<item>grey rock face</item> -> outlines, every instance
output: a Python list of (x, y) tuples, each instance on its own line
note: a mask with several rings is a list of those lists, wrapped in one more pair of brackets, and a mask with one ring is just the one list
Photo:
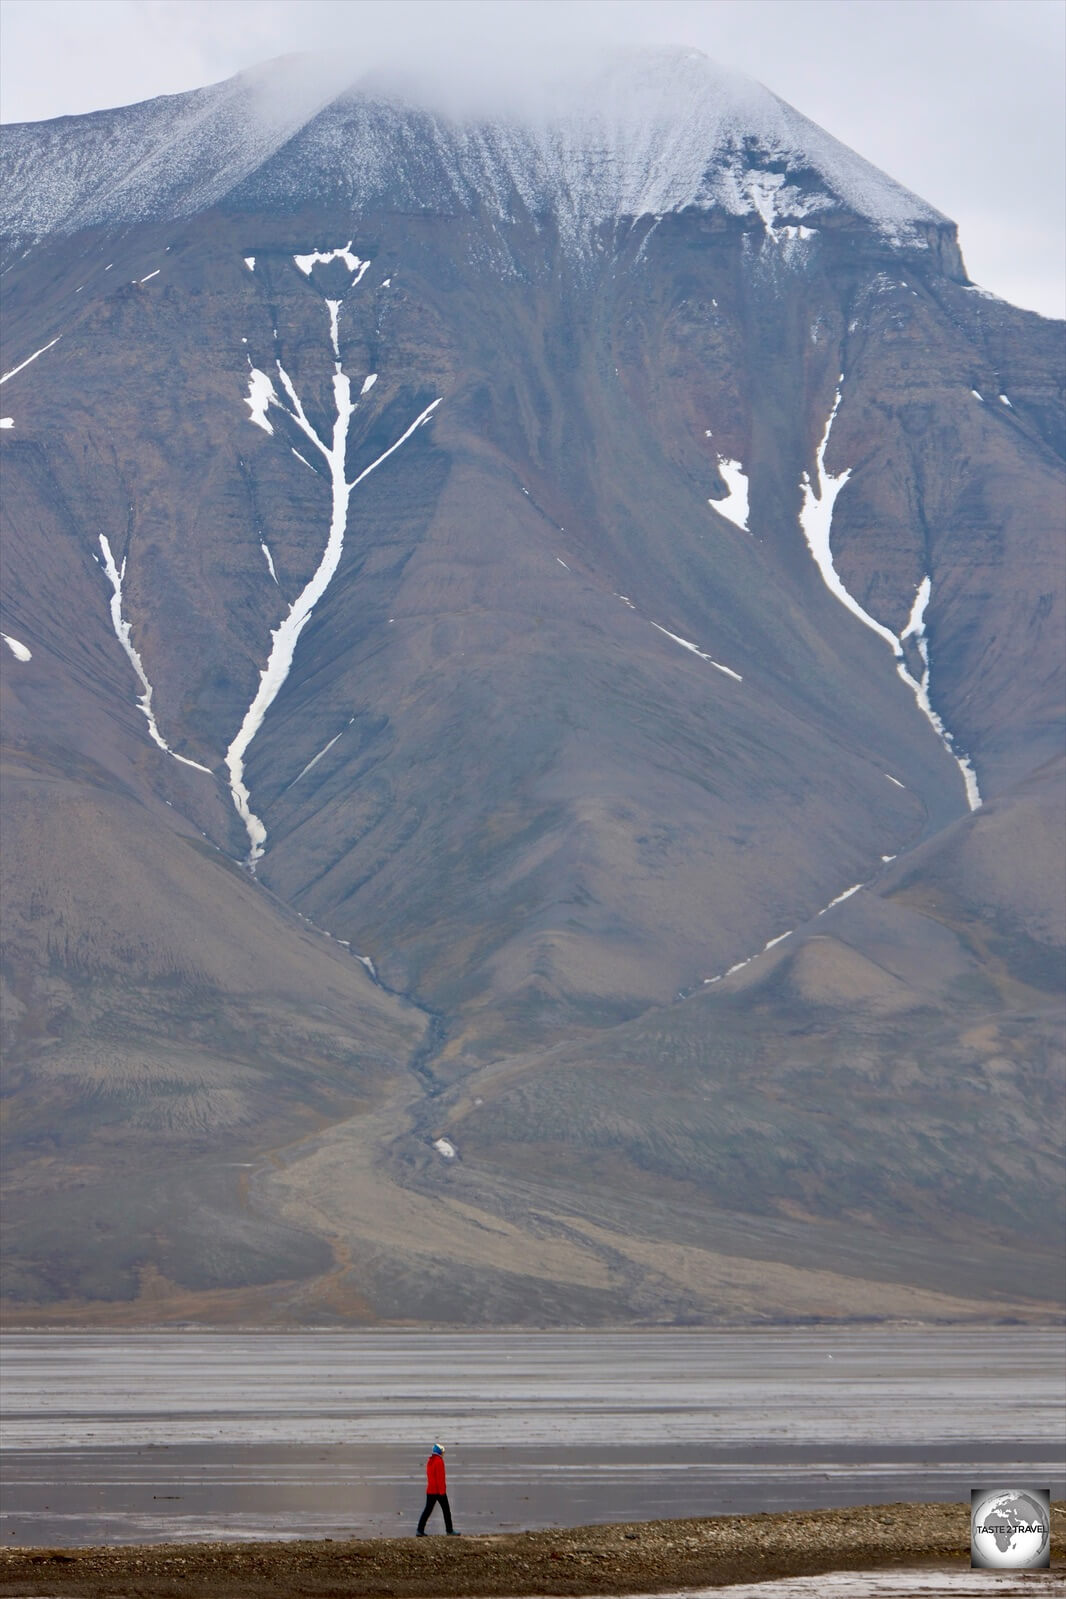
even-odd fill
[[(462, 1316), (615, 1318), (825, 1314), (1037, 1314), (1049, 1299), (1062, 935), (1051, 775), (1062, 736), (1062, 382), (1060, 329), (968, 287), (950, 224), (771, 96), (683, 59), (630, 78), (624, 118), (608, 97), (541, 127), (461, 128), (381, 97), (327, 93), (308, 66), (284, 114), (248, 80), (145, 107), (12, 132), (3, 429), (8, 833), (4, 906), (17, 1300), (134, 1301), (147, 1271), (157, 1301), (242, 1315), (271, 1280), (283, 1315), (416, 1315), (433, 1248), (443, 1251)], [(177, 1223), (161, 1223), (144, 1175), (159, 1169)], [(1004, 1106), (993, 1126), (971, 1111), (994, 1091)], [(759, 1289), (729, 1265), (763, 1261)], [(195, 1240), (219, 1236), (208, 1268)]]

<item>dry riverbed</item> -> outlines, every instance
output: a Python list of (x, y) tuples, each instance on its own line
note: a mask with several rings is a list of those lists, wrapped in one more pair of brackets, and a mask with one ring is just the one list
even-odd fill
[[(644, 1594), (835, 1571), (938, 1565), (959, 1568), (969, 1564), (969, 1509), (961, 1504), (895, 1504), (819, 1511), (619, 1524), (485, 1536), (405, 1538), (103, 1547), (71, 1550), (19, 1549), (0, 1550), (0, 1596), (76, 1596), (83, 1599), (298, 1599), (304, 1596), (476, 1596)], [(1066, 1504), (1057, 1503), (1053, 1512), (1053, 1562), (1065, 1572)]]

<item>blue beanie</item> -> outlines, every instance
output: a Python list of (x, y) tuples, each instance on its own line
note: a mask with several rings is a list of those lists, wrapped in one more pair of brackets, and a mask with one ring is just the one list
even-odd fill
[(442, 1446), (438, 1442), (434, 1442), (431, 1453), (435, 1455), (443, 1455), (444, 1451)]

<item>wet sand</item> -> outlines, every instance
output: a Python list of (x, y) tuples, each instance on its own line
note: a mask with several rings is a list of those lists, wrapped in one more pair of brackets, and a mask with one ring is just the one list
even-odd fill
[[(253, 1543), (160, 1544), (82, 1549), (9, 1549), (0, 1551), (0, 1595), (10, 1599), (32, 1596), (74, 1596), (87, 1599), (298, 1599), (327, 1596), (428, 1596), (651, 1595), (834, 1572), (898, 1571), (905, 1593), (907, 1568), (938, 1568), (958, 1575), (969, 1569), (969, 1506), (958, 1504), (897, 1504), (791, 1513), (627, 1523), (487, 1536)], [(1018, 1574), (1017, 1583), (982, 1583), (994, 1573), (974, 1573), (982, 1592), (1066, 1593), (1066, 1502), (1053, 1505), (1053, 1573)]]

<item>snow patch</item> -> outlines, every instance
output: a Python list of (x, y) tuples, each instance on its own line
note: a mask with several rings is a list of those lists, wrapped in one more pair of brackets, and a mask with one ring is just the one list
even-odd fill
[(971, 391), (972, 396), (980, 402), (984, 404), (984, 397), (980, 392), (972, 388)]
[(160, 273), (161, 269), (156, 269), (138, 281), (141, 286), (152, 279)]
[(998, 399), (1001, 404), (1009, 408), (1013, 409), (1012, 403), (1008, 397), (1004, 394), (1000, 392)]
[(0, 429), (8, 429), (13, 428), (14, 424), (13, 418), (9, 417), (0, 417)]
[(360, 397), (365, 396), (373, 387), (377, 380), (378, 373), (370, 373), (364, 380), (360, 393)]
[(714, 659), (707, 653), (701, 651), (697, 645), (671, 632), (657, 623), (651, 622), (652, 626), (683, 648), (707, 662), (721, 672), (739, 682), (743, 681), (741, 675)]
[(315, 263), (327, 264), (336, 259), (342, 259), (353, 274), (353, 286), (359, 282), (370, 264), (369, 259), (363, 261), (351, 251), (353, 241), (349, 240), (347, 245), (332, 250), (316, 251), (302, 255), (298, 254), (293, 257), (295, 264), (304, 275), (309, 277)]
[(327, 744), (311, 759), (297, 775), (289, 786), (290, 788), (315, 767), (334, 746), (342, 735), (344, 730), (342, 728), (342, 733), (339, 733), (329, 740)]
[(41, 355), (58, 343), (62, 335), (58, 335), (44, 346), (37, 350), (23, 361), (0, 377), (0, 384), (5, 383), (27, 367)]
[(265, 558), (272, 578), (277, 585), (278, 580), (271, 552), (265, 541), (260, 540), (260, 546)]
[(306, 466), (311, 470), (315, 472), (315, 469), (311, 462), (306, 459), (300, 452), (293, 447), (290, 452)]
[(893, 775), (886, 772), (884, 775), (889, 782), (902, 789), (905, 789), (906, 785)]
[(455, 1146), (447, 1139), (442, 1137), (433, 1141), (433, 1147), (444, 1159), (451, 1160), (455, 1158), (457, 1153)]
[(244, 257), (244, 263), (249, 270), (253, 272), (255, 271), (256, 259), (255, 255), (252, 255)]
[(272, 435), (274, 430), (267, 416), (267, 410), (270, 403), (277, 403), (275, 391), (269, 377), (259, 369), (252, 368), (249, 375), (249, 390), (245, 400), (251, 411), (250, 421)]
[(160, 733), (152, 708), (153, 689), (148, 679), (138, 652), (133, 645), (131, 623), (124, 619), (122, 608), (122, 587), (126, 563), (124, 558), (121, 568), (116, 565), (107, 535), (100, 534), (99, 541), (105, 570), (112, 587), (110, 611), (114, 631), (135, 672), (143, 691), (137, 702), (146, 719), (150, 736), (157, 746), (181, 763), (211, 775), (211, 769), (172, 750)]
[(330, 331), (331, 343), (335, 359), (339, 360), (340, 356), (339, 343), (339, 315), (341, 307), (341, 300), (326, 299), (326, 304), (329, 312), (330, 322)]
[(834, 898), (824, 907), (818, 912), (818, 916), (822, 916), (828, 912), (832, 908), (846, 900), (863, 888), (864, 884), (860, 882), (853, 885)]
[(945, 748), (956, 762), (963, 778), (967, 802), (971, 811), (977, 810), (982, 804), (975, 772), (969, 760), (956, 749), (954, 738), (932, 706), (929, 693), (931, 671), (929, 650), (925, 629), (924, 618), (931, 592), (931, 579), (927, 574), (918, 587), (908, 622), (900, 637), (900, 656), (902, 656), (902, 644), (909, 636), (915, 639), (923, 667), (921, 679), (916, 680), (901, 659), (897, 661), (897, 671), (913, 692), (920, 708), (938, 734)]
[(16, 659), (25, 664), (32, 659), (32, 652), (27, 646), (17, 639), (5, 633), (0, 635)]
[(782, 934), (768, 940), (761, 951), (734, 964), (723, 973), (704, 979), (701, 986), (710, 986), (724, 980), (745, 968), (758, 958), (758, 954), (763, 954), (779, 945), (792, 935), (794, 931), (790, 929)]
[(715, 511), (732, 522), (743, 531), (748, 532), (749, 500), (748, 479), (742, 469), (741, 462), (721, 457), (718, 463), (718, 471), (726, 484), (728, 492), (726, 499), (708, 501)]

